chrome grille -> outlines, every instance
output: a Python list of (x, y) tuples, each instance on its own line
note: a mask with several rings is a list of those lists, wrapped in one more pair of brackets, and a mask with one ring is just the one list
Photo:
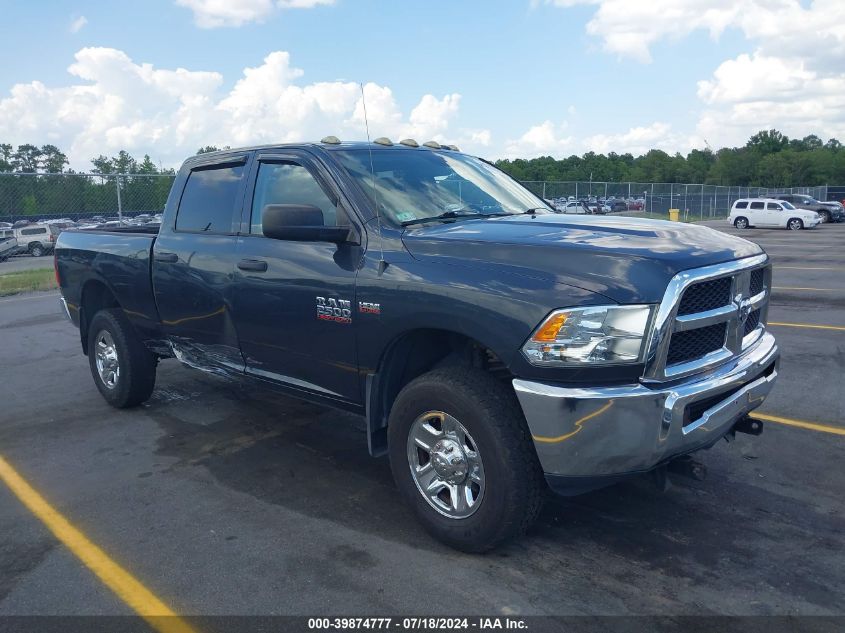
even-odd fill
[(671, 365), (691, 361), (702, 357), (709, 353), (722, 349), (726, 341), (726, 323), (718, 323), (702, 328), (675, 333), (672, 338), (667, 355), (667, 364)]
[(752, 296), (756, 295), (763, 291), (765, 275), (765, 268), (758, 268), (751, 271), (750, 292)]
[(756, 309), (751, 312), (748, 319), (745, 324), (744, 329), (744, 335), (748, 335), (752, 333), (757, 327), (759, 323), (760, 319), (760, 309)]
[(731, 277), (725, 277), (695, 284), (686, 289), (683, 293), (677, 315), (687, 315), (702, 312), (720, 307), (730, 303), (732, 282)]
[(761, 335), (766, 323), (769, 291), (771, 284), (771, 268), (766, 254), (753, 257), (683, 272), (674, 277), (658, 310), (644, 380), (659, 381), (678, 378), (706, 370), (742, 353), (743, 349), (753, 344)]

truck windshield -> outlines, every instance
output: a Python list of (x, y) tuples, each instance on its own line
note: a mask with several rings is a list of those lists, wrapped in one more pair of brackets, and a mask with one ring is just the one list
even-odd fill
[(373, 205), (378, 205), (379, 212), (397, 224), (410, 223), (428, 218), (453, 220), (481, 215), (521, 214), (526, 212), (549, 213), (553, 212), (543, 201), (499, 170), (479, 159), (459, 153), (396, 148), (373, 150), (341, 150), (336, 152), (340, 161), (360, 184)]

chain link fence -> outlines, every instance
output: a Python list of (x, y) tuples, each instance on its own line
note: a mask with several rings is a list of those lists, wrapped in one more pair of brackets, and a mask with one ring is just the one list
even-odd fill
[(98, 216), (106, 218), (131, 217), (143, 213), (153, 214), (162, 212), (175, 176), (154, 174), (112, 175), (86, 174), (17, 174), (2, 173), (0, 177), (0, 221), (13, 223), (19, 220), (32, 221), (66, 218), (75, 221), (83, 220)]
[[(158, 174), (101, 175), (97, 174), (17, 174), (1, 173), (0, 178), (0, 221), (13, 223), (20, 220), (70, 219), (76, 221), (99, 216), (106, 218), (130, 217), (143, 213), (162, 213), (175, 175)], [(802, 193), (823, 201), (828, 199), (827, 187), (799, 187), (784, 189), (773, 189), (753, 187), (732, 187), (696, 184), (625, 182), (528, 181), (521, 183), (536, 194), (548, 200), (568, 199), (585, 200), (614, 198), (630, 202), (631, 207), (637, 206), (637, 199), (642, 203), (643, 209), (622, 212), (650, 217), (668, 217), (668, 209), (679, 209), (682, 220), (691, 221), (726, 217), (733, 202), (742, 197), (764, 197), (780, 193)]]
[(766, 197), (782, 193), (798, 193), (808, 195), (819, 200), (827, 200), (827, 186), (811, 187), (775, 188), (726, 186), (694, 184), (626, 182), (532, 181), (524, 181), (521, 183), (537, 195), (549, 200), (556, 200), (572, 198), (576, 200), (620, 199), (629, 202), (631, 207), (637, 206), (636, 201), (642, 202), (643, 210), (631, 210), (620, 213), (668, 218), (669, 209), (679, 209), (682, 221), (693, 221), (727, 217), (733, 202), (739, 198)]

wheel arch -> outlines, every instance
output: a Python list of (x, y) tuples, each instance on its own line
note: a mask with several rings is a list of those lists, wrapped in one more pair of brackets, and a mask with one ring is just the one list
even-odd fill
[(509, 370), (496, 353), (489, 347), (472, 337), (458, 331), (438, 328), (421, 328), (403, 332), (392, 339), (385, 348), (378, 363), (377, 371), (366, 376), (365, 413), (370, 453), (374, 456), (385, 455), (387, 448), (387, 422), (393, 404), (402, 388), (417, 377), (436, 367), (446, 365), (462, 365), (482, 369), (504, 380), (512, 378)]
[(84, 354), (88, 355), (88, 331), (91, 320), (96, 313), (103, 309), (121, 307), (114, 293), (106, 283), (99, 279), (90, 279), (84, 283), (81, 291), (79, 323), (80, 340)]

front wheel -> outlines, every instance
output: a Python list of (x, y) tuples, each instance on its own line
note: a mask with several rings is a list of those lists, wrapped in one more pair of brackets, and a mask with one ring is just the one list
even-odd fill
[(147, 400), (153, 391), (156, 373), (156, 358), (143, 345), (122, 310), (116, 308), (103, 310), (96, 313), (91, 321), (88, 334), (88, 355), (90, 369), (96, 385), (101, 394), (108, 403), (117, 408), (127, 408), (135, 406)]
[(737, 217), (733, 225), (738, 229), (747, 229), (749, 226), (748, 220), (743, 217)]
[(388, 429), (390, 464), (397, 486), (426, 529), (444, 543), (462, 551), (481, 552), (524, 533), (540, 513), (545, 486), (542, 473), (526, 423), (513, 391), (480, 370), (452, 366), (434, 370), (415, 379), (401, 391), (390, 413)]
[(822, 223), (830, 223), (831, 221), (831, 217), (829, 213), (827, 212), (819, 212), (821, 224)]
[(43, 247), (39, 244), (36, 244), (29, 249), (31, 255), (35, 257), (39, 257), (43, 256), (45, 252)]
[(788, 221), (787, 226), (790, 230), (800, 230), (804, 228), (804, 225), (801, 219), (793, 218)]

